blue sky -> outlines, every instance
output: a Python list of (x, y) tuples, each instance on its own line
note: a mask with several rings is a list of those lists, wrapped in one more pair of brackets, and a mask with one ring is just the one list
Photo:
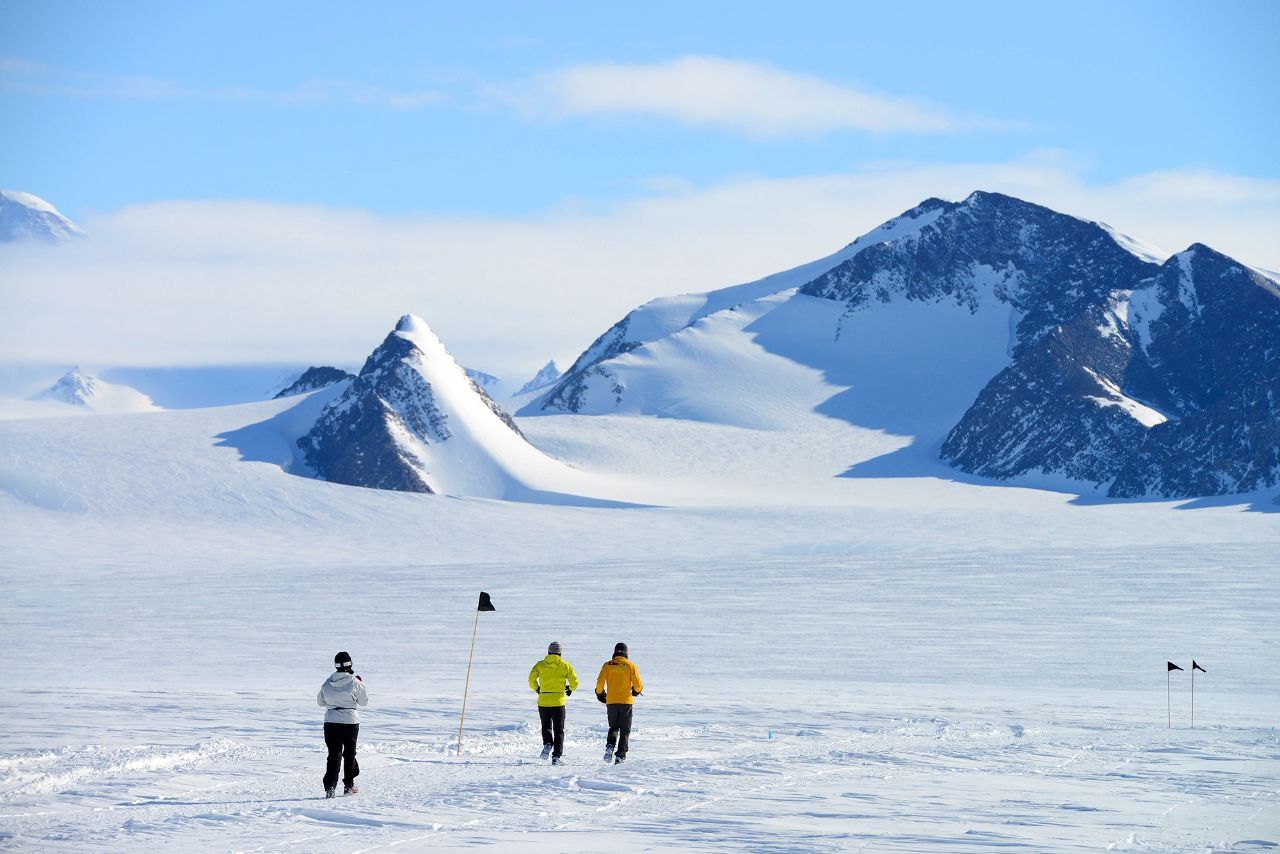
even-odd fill
[[(4, 3), (0, 41), (4, 122), (0, 137), (3, 185), (42, 194), (73, 216), (159, 199), (252, 198), (361, 207), (377, 211), (516, 213), (542, 209), (568, 199), (596, 202), (644, 193), (656, 178), (709, 184), (744, 175), (777, 177), (832, 173), (876, 161), (1005, 160), (1044, 147), (1072, 152), (1092, 178), (1107, 180), (1138, 172), (1196, 166), (1252, 176), (1278, 177), (1280, 3), (1041, 3), (788, 4), (784, 12), (741, 4), (654, 4), (602, 12), (600, 4), (517, 4), (483, 13), (468, 4), (322, 4)], [(738, 60), (996, 121), (950, 133), (834, 128), (762, 135), (649, 115), (604, 110), (563, 117), (541, 108), (533, 92), (539, 76), (582, 64), (661, 64), (687, 55)], [(422, 100), (397, 107), (336, 92), (291, 104), (282, 96), (318, 82), (394, 96), (411, 92)], [(132, 78), (145, 78), (162, 90), (143, 95)]]
[(630, 308), (653, 297), (747, 281), (824, 255), (928, 196), (960, 198), (975, 189), (1000, 190), (1117, 227), (1170, 252), (1200, 240), (1255, 265), (1280, 270), (1280, 86), (1280, 2), (865, 3), (717, 4), (656, 3), (602, 10), (602, 4), (195, 3), (0, 2), (0, 186), (41, 195), (82, 224), (95, 240), (73, 251), (0, 259), (8, 286), (0, 289), (0, 361), (158, 364), (293, 360), (356, 363), (406, 310), (425, 316), (466, 363), (512, 377), (530, 374), (550, 356), (567, 361)]

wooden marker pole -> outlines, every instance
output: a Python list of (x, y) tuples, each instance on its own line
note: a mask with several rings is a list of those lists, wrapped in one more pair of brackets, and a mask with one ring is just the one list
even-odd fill
[(469, 691), (469, 680), (474, 652), (476, 635), (478, 627), (479, 611), (477, 610), (473, 627), (473, 631), (467, 669), (466, 681), (464, 687), (464, 695), (460, 717), (458, 742), (456, 755), (460, 756), (461, 752), (466, 705)]

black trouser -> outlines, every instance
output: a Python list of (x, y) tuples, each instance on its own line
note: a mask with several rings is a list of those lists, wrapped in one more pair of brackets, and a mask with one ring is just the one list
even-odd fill
[(566, 706), (547, 707), (539, 706), (539, 714), (541, 725), (541, 731), (544, 745), (553, 745), (552, 757), (560, 757), (563, 753)]
[(339, 766), (345, 760), (343, 780), (345, 786), (350, 787), (360, 772), (356, 756), (356, 747), (359, 729), (359, 724), (350, 724), (327, 722), (324, 725), (324, 737), (328, 752), (325, 774), (323, 780), (325, 789), (335, 788), (339, 775)]
[(618, 758), (625, 758), (629, 748), (629, 738), (632, 722), (633, 704), (607, 704), (607, 714), (609, 730), (607, 738), (607, 747), (614, 749), (614, 755)]

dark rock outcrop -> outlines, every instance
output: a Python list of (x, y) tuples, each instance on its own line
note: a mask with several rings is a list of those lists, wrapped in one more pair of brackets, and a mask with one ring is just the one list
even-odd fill
[(304, 371), (299, 377), (286, 387), (273, 396), (277, 399), (312, 392), (345, 381), (354, 379), (355, 375), (334, 367), (326, 366), (313, 366)]

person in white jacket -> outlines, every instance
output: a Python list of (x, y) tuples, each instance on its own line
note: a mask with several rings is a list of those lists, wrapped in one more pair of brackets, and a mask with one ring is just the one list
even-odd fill
[(328, 751), (326, 769), (323, 781), (327, 799), (335, 797), (340, 765), (344, 765), (343, 771), (344, 795), (359, 793), (353, 779), (360, 773), (356, 755), (356, 746), (359, 729), (358, 706), (368, 705), (368, 696), (360, 676), (354, 674), (351, 656), (344, 651), (336, 654), (334, 661), (336, 670), (323, 684), (317, 696), (317, 704), (326, 708), (324, 723), (324, 738)]

